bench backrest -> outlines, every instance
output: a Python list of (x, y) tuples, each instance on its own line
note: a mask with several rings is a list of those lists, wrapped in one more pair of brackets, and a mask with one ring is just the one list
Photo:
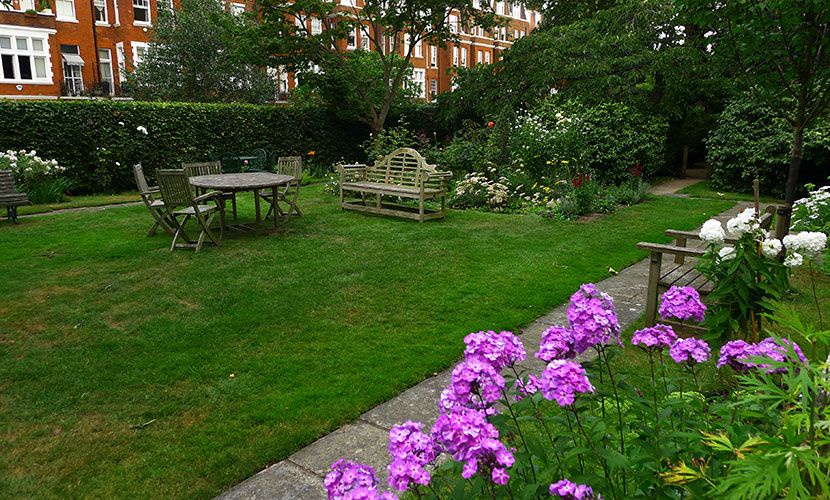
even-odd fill
[(373, 166), (366, 169), (366, 181), (413, 187), (419, 187), (424, 172), (435, 172), (435, 166), (427, 164), (425, 160), (416, 150), (409, 148), (399, 148), (376, 162)]
[(8, 170), (0, 170), (0, 194), (17, 194), (18, 192), (15, 185), (14, 176), (12, 172)]

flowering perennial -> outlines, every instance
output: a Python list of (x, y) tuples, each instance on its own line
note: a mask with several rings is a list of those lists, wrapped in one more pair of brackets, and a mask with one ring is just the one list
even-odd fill
[(507, 366), (511, 366), (517, 362), (523, 361), (526, 357), (525, 349), (521, 342), (512, 332), (506, 331), (496, 333), (492, 331), (485, 332), (471, 333), (465, 337), (464, 341), (467, 346), (464, 353), (466, 357), (478, 355), (486, 359), (492, 366), (497, 371)]
[(638, 346), (644, 348), (652, 348), (661, 349), (671, 347), (677, 339), (677, 336), (670, 326), (662, 324), (656, 324), (656, 325), (636, 331), (632, 337), (632, 345)]
[(394, 426), (389, 433), (389, 452), (392, 457), (392, 461), (388, 468), (389, 475), (388, 480), (389, 485), (399, 491), (406, 491), (411, 484), (428, 485), (431, 479), (429, 472), (424, 467), (435, 459), (435, 446), (430, 435), (422, 432), (423, 423), (408, 421), (403, 424)]
[(565, 479), (559, 481), (550, 485), (549, 492), (552, 497), (557, 497), (570, 500), (588, 500), (596, 498), (601, 500), (601, 496), (594, 497), (593, 491), (591, 487), (583, 484), (577, 484)]
[(619, 337), (620, 329), (612, 299), (609, 295), (599, 291), (594, 284), (583, 284), (578, 291), (571, 296), (570, 303), (567, 314), (573, 336), (574, 351), (580, 354), (592, 346), (607, 343), (613, 334), (619, 344)]
[(711, 351), (710, 346), (703, 340), (697, 339), (693, 338), (679, 339), (671, 346), (669, 353), (673, 360), (678, 363), (702, 363), (709, 359)]
[(663, 294), (659, 312), (662, 318), (666, 320), (673, 318), (683, 321), (693, 319), (698, 322), (703, 321), (706, 309), (706, 307), (701, 300), (698, 292), (692, 287), (687, 286), (683, 287), (672, 286)]
[(717, 219), (710, 219), (704, 223), (699, 233), (700, 239), (712, 245), (722, 245), (725, 239), (725, 233), (721, 224)]
[(324, 480), (324, 484), (329, 500), (390, 500), (398, 498), (390, 492), (380, 493), (377, 488), (377, 481), (374, 469), (367, 465), (357, 463), (343, 459), (339, 459), (332, 464), (329, 471)]
[[(768, 364), (757, 362), (752, 358), (766, 358), (778, 363), (789, 362), (803, 364), (808, 362), (799, 346), (794, 342), (784, 338), (779, 341), (771, 337), (769, 337), (756, 344), (751, 344), (741, 340), (735, 340), (728, 342), (721, 348), (720, 355), (717, 365), (718, 369), (726, 364), (738, 371), (744, 372), (753, 368), (757, 368), (768, 373), (782, 373), (786, 371), (785, 367), (774, 368)], [(789, 354), (790, 345), (797, 359), (790, 359)]]
[(556, 400), (560, 406), (569, 406), (574, 403), (576, 393), (594, 392), (594, 388), (587, 377), (585, 370), (579, 363), (562, 360), (552, 360), (540, 375), (538, 382), (540, 391), (546, 400)]
[(499, 399), (501, 392), (505, 387), (505, 381), (503, 377), (486, 358), (476, 353), (467, 357), (454, 368), (447, 398), (451, 398), (455, 405), (459, 405), (476, 408), (480, 408), (479, 403), (494, 403)]
[(573, 344), (573, 333), (568, 329), (561, 326), (552, 326), (543, 332), (539, 349), (535, 355), (539, 359), (549, 362), (555, 359), (566, 359), (576, 357)]

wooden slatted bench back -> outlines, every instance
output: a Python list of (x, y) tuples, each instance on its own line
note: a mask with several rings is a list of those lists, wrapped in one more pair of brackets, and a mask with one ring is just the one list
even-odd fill
[(422, 176), (422, 171), (436, 171), (433, 166), (427, 165), (423, 157), (416, 150), (409, 148), (399, 148), (376, 162), (373, 166), (366, 169), (366, 181), (409, 187), (419, 187)]
[(17, 190), (15, 185), (13, 173), (7, 170), (0, 170), (0, 194), (8, 195), (13, 194), (20, 194)]

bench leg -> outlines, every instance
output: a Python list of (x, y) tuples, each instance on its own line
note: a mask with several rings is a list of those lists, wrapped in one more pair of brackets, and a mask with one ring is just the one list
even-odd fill
[(13, 224), (19, 224), (19, 222), (17, 216), (17, 207), (15, 206), (8, 206), (7, 209), (7, 214), (8, 218), (12, 221)]
[(425, 202), (423, 193), (419, 199), (419, 223), (423, 223), (424, 221), (424, 204)]
[(646, 303), (645, 327), (653, 326), (656, 322), (658, 294), (658, 286), (661, 272), (662, 254), (657, 252), (650, 252), (650, 259), (649, 274)]
[(381, 208), (382, 208), (381, 200), (381, 196), (382, 195), (378, 194), (376, 196), (376, 208), (380, 209)]

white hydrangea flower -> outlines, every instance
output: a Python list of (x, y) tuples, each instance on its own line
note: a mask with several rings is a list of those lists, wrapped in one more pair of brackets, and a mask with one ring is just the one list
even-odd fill
[(803, 257), (800, 253), (794, 252), (786, 256), (784, 263), (785, 267), (793, 268), (801, 266), (803, 263)]
[(725, 233), (721, 224), (717, 219), (711, 219), (704, 223), (699, 233), (699, 237), (704, 241), (710, 244), (717, 245), (723, 244), (725, 236)]
[(736, 251), (734, 247), (724, 247), (719, 250), (718, 254), (721, 260), (725, 262), (732, 259), (736, 257)]
[(796, 244), (793, 250), (799, 252), (808, 258), (812, 258), (822, 253), (826, 247), (827, 239), (826, 233), (818, 232), (812, 232), (807, 231), (796, 234)]
[(756, 231), (759, 227), (759, 223), (753, 208), (747, 208), (735, 217), (731, 219), (727, 222), (727, 230), (736, 237), (739, 237), (746, 233)]
[(783, 248), (783, 245), (781, 241), (775, 238), (771, 238), (763, 241), (762, 244), (762, 251), (763, 255), (771, 259), (776, 258)]

